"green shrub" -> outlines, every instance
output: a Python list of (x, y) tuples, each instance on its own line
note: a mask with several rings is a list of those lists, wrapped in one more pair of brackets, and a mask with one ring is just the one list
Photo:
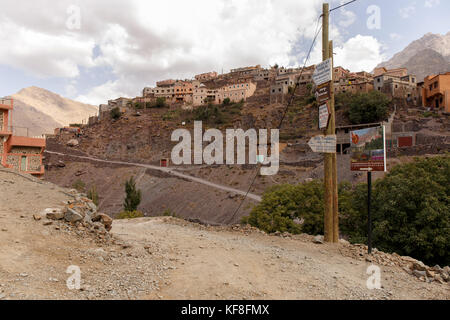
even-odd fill
[(144, 217), (144, 214), (142, 212), (138, 211), (134, 210), (136, 211), (122, 211), (122, 212), (118, 214), (117, 219), (129, 219), (140, 218)]
[(86, 184), (81, 180), (80, 179), (76, 180), (72, 185), (72, 188), (78, 190), (76, 191), (83, 193), (81, 192), (85, 192)]
[(130, 179), (125, 182), (125, 186), (126, 198), (125, 198), (123, 206), (124, 206), (124, 211), (131, 212), (136, 211), (141, 201), (141, 190), (136, 189), (136, 185), (135, 182), (134, 177), (131, 177)]
[(350, 120), (352, 124), (356, 124), (373, 123), (382, 121), (386, 120), (388, 113), (390, 101), (387, 96), (380, 92), (376, 91), (372, 91), (368, 93), (362, 93), (356, 94), (351, 96), (348, 115)]
[(121, 116), (121, 112), (119, 108), (120, 107), (116, 107), (112, 109), (111, 108), (110, 114), (111, 118), (116, 120), (120, 118)]
[(166, 209), (163, 213), (162, 215), (165, 216), (177, 217), (177, 216), (172, 210), (168, 209)]
[[(450, 155), (445, 156), (419, 160), (403, 165), (396, 166), (384, 179), (377, 181), (374, 186), (372, 202), (373, 220), (373, 243), (378, 249), (403, 255), (408, 255), (430, 264), (450, 265)], [(367, 209), (363, 206), (357, 209), (363, 216), (367, 216)], [(364, 240), (364, 235), (355, 231), (356, 235)], [(358, 198), (363, 198), (362, 193)]]
[(137, 102), (134, 104), (134, 108), (137, 110), (139, 110), (144, 109), (145, 105), (143, 104), (145, 103)]
[(159, 97), (156, 99), (155, 108), (162, 108), (166, 107), (166, 99), (163, 97)]
[(223, 101), (223, 105), (226, 106), (230, 105), (231, 103), (231, 102), (230, 98), (225, 98)]
[(96, 186), (94, 184), (89, 190), (87, 194), (87, 197), (92, 200), (95, 205), (98, 206), (99, 201), (98, 200), (98, 194), (96, 190)]
[[(430, 265), (438, 264), (442, 266), (450, 264), (450, 154), (426, 159), (417, 159), (411, 163), (396, 166), (382, 179), (376, 181), (373, 186), (371, 208), (373, 227), (373, 245), (380, 250), (411, 256)], [(323, 184), (320, 180), (298, 185), (281, 185), (270, 188), (263, 196), (262, 202), (253, 209), (248, 217), (244, 217), (242, 221), (270, 233), (278, 231), (296, 234), (303, 232), (311, 234), (323, 234), (323, 215), (324, 209)], [(341, 234), (349, 238), (351, 243), (367, 243), (367, 184), (360, 184), (354, 187), (347, 183), (340, 183), (339, 188), (339, 221)], [(303, 224), (298, 223), (303, 219)]]

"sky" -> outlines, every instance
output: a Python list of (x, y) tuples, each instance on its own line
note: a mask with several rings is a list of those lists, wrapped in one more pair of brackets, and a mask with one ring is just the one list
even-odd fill
[[(0, 21), (0, 96), (12, 95), (24, 87), (38, 86), (75, 100), (96, 105), (121, 96), (132, 97), (140, 95), (144, 87), (155, 85), (156, 81), (172, 78), (179, 79), (191, 79), (197, 74), (210, 71), (227, 72), (233, 68), (259, 64), (266, 67), (276, 64), (283, 66), (302, 66), (317, 29), (321, 22), (322, 0), (169, 0), (162, 1), (134, 0), (2, 0)], [(450, 31), (450, 0), (359, 0), (330, 13), (330, 40), (334, 41), (335, 63), (353, 71), (372, 71), (377, 64), (388, 59), (428, 32), (444, 34)], [(321, 62), (321, 37), (320, 33), (307, 65)], [(329, 0), (331, 9), (348, 0)]]

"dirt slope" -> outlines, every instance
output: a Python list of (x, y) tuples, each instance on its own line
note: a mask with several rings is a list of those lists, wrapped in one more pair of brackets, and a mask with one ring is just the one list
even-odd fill
[[(49, 183), (38, 181), (1, 169), (0, 177), (0, 299), (446, 299), (450, 298), (448, 283), (444, 284), (423, 282), (395, 266), (381, 266), (383, 288), (379, 290), (367, 290), (366, 285), (368, 263), (363, 255), (357, 258), (351, 256), (356, 247), (345, 244), (333, 245), (313, 244), (310, 236), (298, 236), (290, 238), (273, 237), (250, 229), (206, 227), (167, 217), (114, 221), (112, 232), (114, 242), (109, 244), (99, 243), (88, 237), (82, 235), (75, 229), (56, 222), (46, 226), (46, 218), (36, 222), (31, 216), (45, 208), (59, 206), (70, 198), (66, 190)], [(82, 273), (81, 290), (67, 290), (66, 280), (70, 275), (65, 272), (69, 265), (78, 265)]]

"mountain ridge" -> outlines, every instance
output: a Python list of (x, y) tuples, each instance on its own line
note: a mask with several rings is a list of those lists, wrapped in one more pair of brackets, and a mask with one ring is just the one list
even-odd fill
[(383, 67), (388, 69), (399, 68), (406, 67), (409, 73), (417, 76), (419, 82), (421, 81), (428, 75), (439, 73), (444, 73), (450, 71), (450, 32), (444, 35), (436, 34), (429, 32), (419, 39), (412, 42), (401, 51), (397, 53), (390, 59), (379, 64), (376, 68)]
[(53, 133), (55, 128), (59, 127), (66, 126), (72, 123), (78, 123), (89, 118), (89, 116), (97, 114), (98, 107), (72, 100), (50, 91), (36, 86), (31, 86), (23, 89), (10, 96), (14, 101), (14, 105), (12, 125), (15, 129), (15, 134), (19, 135), (38, 136), (48, 133)]

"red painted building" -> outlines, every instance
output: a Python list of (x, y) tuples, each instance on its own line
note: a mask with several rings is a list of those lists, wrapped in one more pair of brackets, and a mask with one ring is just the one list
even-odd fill
[(43, 158), (43, 154), (46, 144), (44, 138), (35, 138), (16, 136), (13, 135), (13, 128), (11, 125), (12, 121), (13, 99), (9, 98), (0, 99), (0, 164), (4, 167), (13, 169), (25, 173), (31, 174), (40, 178), (44, 173), (44, 166), (42, 162)]

